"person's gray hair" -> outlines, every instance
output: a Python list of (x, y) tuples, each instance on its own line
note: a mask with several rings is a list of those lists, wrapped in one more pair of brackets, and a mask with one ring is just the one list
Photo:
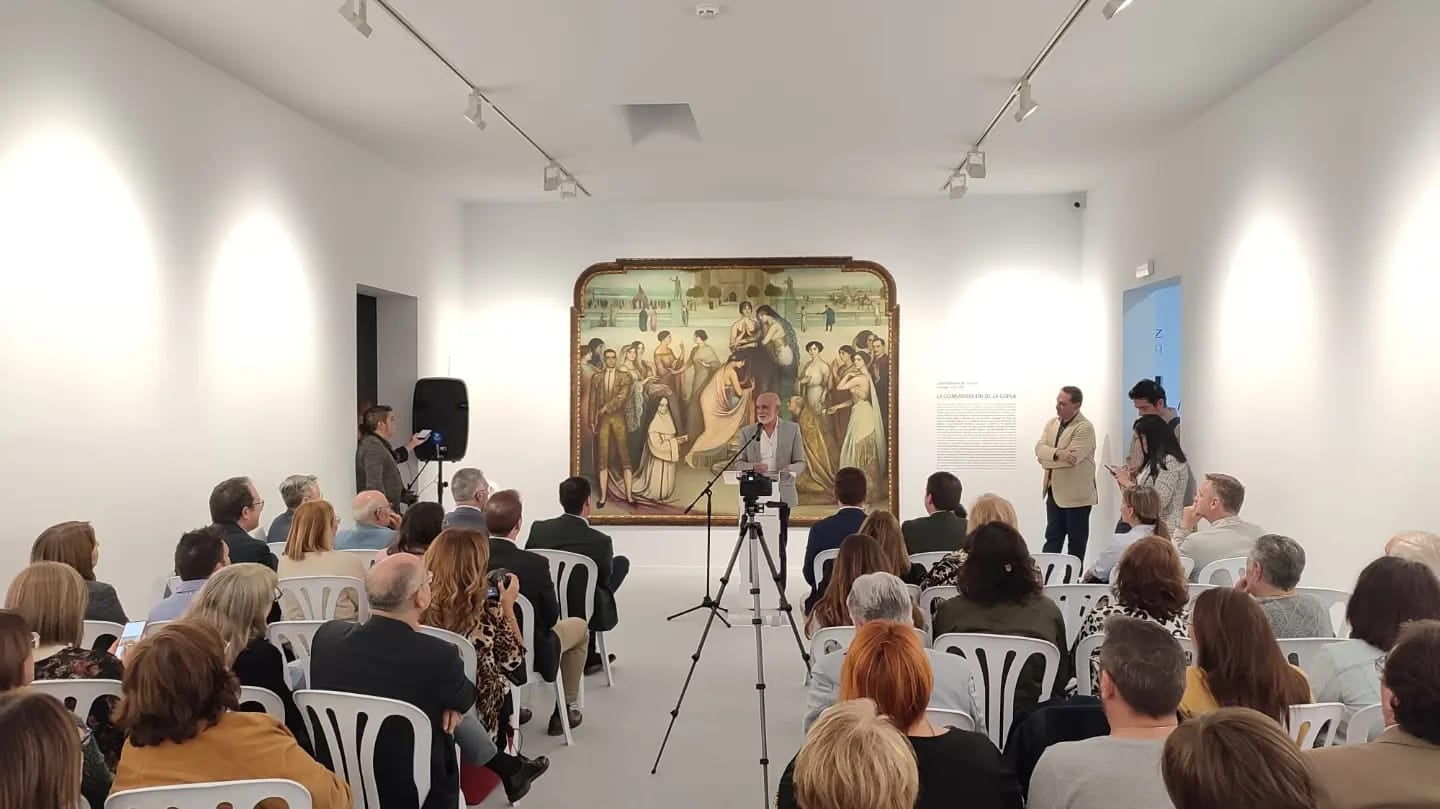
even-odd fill
[(468, 502), (476, 499), (478, 495), (488, 494), (489, 485), (482, 471), (471, 466), (460, 470), (452, 477), (451, 488), (452, 495), (456, 502)]
[(846, 604), (855, 625), (873, 621), (885, 621), (910, 624), (913, 614), (913, 604), (908, 589), (901, 579), (888, 572), (876, 572), (859, 576), (854, 580)]
[(316, 483), (318, 479), (316, 475), (291, 475), (282, 482), (279, 488), (282, 500), (287, 509), (297, 508), (304, 500), (308, 492)]
[[(372, 568), (366, 579), (366, 596), (371, 610), (389, 613), (401, 613), (409, 601), (422, 587), (427, 573), (422, 564), (392, 565), (385, 568)], [(399, 567), (391, 573), (391, 567)]]
[(352, 505), (352, 516), (357, 524), (368, 525), (376, 524), (376, 515), (379, 510), (389, 504), (383, 493), (373, 490), (368, 490), (359, 494)]
[(1298, 585), (1306, 565), (1306, 555), (1302, 546), (1295, 540), (1287, 536), (1275, 534), (1265, 534), (1258, 538), (1248, 556), (1249, 561), (1258, 565), (1263, 579), (1271, 585), (1285, 591), (1292, 590)]

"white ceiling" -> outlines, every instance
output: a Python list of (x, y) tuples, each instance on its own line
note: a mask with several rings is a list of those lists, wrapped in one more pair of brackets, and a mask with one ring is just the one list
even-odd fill
[[(689, 0), (392, 0), (414, 25), (601, 199), (735, 200), (932, 195), (1073, 5), (1072, 0), (729, 0), (717, 20), (700, 20)], [(483, 133), (463, 121), (467, 89), (372, 2), (368, 41), (341, 19), (334, 0), (100, 0), (120, 13), (383, 158), (469, 200), (541, 200), (542, 159), (492, 114)], [(1111, 162), (1154, 143), (1365, 4), (1366, 0), (1142, 0), (1108, 22), (1094, 0), (1033, 80), (1039, 110), (1022, 125), (1006, 116), (987, 142), (990, 178), (970, 184), (973, 192), (1064, 192), (1088, 188)], [(690, 103), (703, 142), (664, 138), (633, 145), (618, 104)]]

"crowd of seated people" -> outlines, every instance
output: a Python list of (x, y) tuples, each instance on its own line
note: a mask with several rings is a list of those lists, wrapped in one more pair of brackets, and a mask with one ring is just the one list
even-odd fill
[(1018, 531), (1019, 521), (1013, 505), (1004, 498), (992, 493), (987, 493), (980, 496), (969, 511), (968, 531), (960, 540), (959, 545), (927, 570), (920, 583), (922, 590), (934, 587), (954, 586), (958, 584), (960, 570), (968, 556), (970, 538), (975, 528), (993, 522), (1000, 522)]

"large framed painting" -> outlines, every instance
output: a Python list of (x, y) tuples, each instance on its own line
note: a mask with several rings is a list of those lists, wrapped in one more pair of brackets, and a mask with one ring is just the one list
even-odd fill
[[(686, 524), (704, 521), (704, 503), (688, 516), (683, 512), (738, 449), (741, 426), (755, 423), (755, 399), (765, 393), (777, 394), (782, 418), (797, 422), (808, 464), (796, 481), (799, 502), (791, 522), (806, 525), (834, 511), (833, 483), (836, 470), (851, 465), (867, 472), (871, 508), (894, 508), (897, 496), (898, 315), (893, 277), (874, 262), (828, 257), (731, 259), (624, 259), (590, 266), (576, 281), (572, 311), (571, 470), (590, 479), (596, 495), (592, 522), (616, 524)], [(737, 489), (722, 482), (715, 488), (714, 509), (720, 521), (736, 519)]]

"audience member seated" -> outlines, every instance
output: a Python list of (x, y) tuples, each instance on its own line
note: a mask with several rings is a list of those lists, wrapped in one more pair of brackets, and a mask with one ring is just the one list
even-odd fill
[[(348, 577), (363, 580), (367, 569), (365, 562), (355, 556), (334, 549), (334, 539), (339, 520), (332, 505), (325, 500), (307, 502), (298, 508), (278, 569), (279, 578), (323, 576)], [(358, 615), (358, 601), (363, 595), (351, 589), (344, 589), (329, 596), (335, 600), (335, 618), (341, 620), (354, 620)], [(302, 620), (308, 618), (297, 598), (287, 593), (281, 600), (281, 608), (285, 620)]]
[(1391, 556), (1374, 560), (1360, 572), (1346, 608), (1346, 617), (1350, 627), (1349, 638), (1327, 646), (1316, 654), (1310, 665), (1317, 702), (1342, 702), (1346, 707), (1346, 723), (1361, 708), (1381, 702), (1381, 688), (1377, 665), (1394, 643), (1403, 625), (1410, 621), (1440, 619), (1440, 582), (1423, 563)]
[[(879, 572), (858, 576), (853, 583), (846, 601), (852, 624), (858, 628), (875, 621), (898, 623), (908, 628), (912, 626), (914, 605), (903, 582), (889, 573)], [(985, 716), (979, 694), (980, 676), (969, 659), (931, 649), (925, 649), (934, 677), (934, 686), (929, 705), (933, 708), (964, 711), (975, 720), (977, 732), (985, 732)], [(835, 703), (846, 650), (837, 650), (819, 656), (812, 664), (804, 724), (807, 731), (824, 710)]]
[[(35, 645), (37, 637), (18, 613), (8, 610), (0, 610), (0, 694), (23, 688), (33, 682)], [(83, 759), (81, 791), (91, 809), (102, 809), (112, 784), (113, 776), (93, 738), (86, 732), (81, 746)], [(23, 769), (34, 766), (39, 762), (23, 765), (11, 761), (8, 766), (0, 763), (0, 773), (6, 774), (0, 781), (7, 782)], [(64, 713), (75, 728), (84, 731), (85, 726), (68, 711)], [(6, 747), (17, 746), (16, 739), (8, 730), (5, 735)], [(45, 804), (26, 804), (8, 803), (0, 797), (0, 806), (39, 806)], [(46, 761), (43, 766), (49, 767), (52, 762)]]
[(219, 529), (211, 526), (186, 532), (177, 543), (174, 560), (174, 571), (181, 581), (177, 587), (151, 609), (146, 620), (150, 622), (175, 620), (183, 615), (196, 595), (211, 575), (229, 564), (228, 548)]
[(926, 571), (924, 565), (911, 562), (906, 546), (900, 523), (893, 513), (887, 510), (879, 510), (870, 513), (857, 532), (874, 538), (880, 546), (882, 555), (890, 561), (891, 567), (890, 572), (901, 579), (904, 583), (918, 585), (923, 578)]
[(445, 514), (442, 505), (432, 502), (420, 502), (408, 508), (402, 519), (393, 541), (385, 550), (385, 555), (404, 553), (422, 557), (429, 546), (443, 529)]
[(1418, 531), (1406, 531), (1395, 535), (1387, 543), (1385, 551), (1386, 556), (1395, 556), (1423, 563), (1433, 571), (1440, 578), (1440, 534)]
[(467, 712), (455, 734), (464, 762), (471, 766), (486, 766), (500, 777), (510, 803), (520, 800), (529, 790), (532, 781), (550, 766), (544, 756), (533, 761), (502, 752), (515, 730), (509, 726), (510, 680), (507, 675), (524, 665), (525, 650), (514, 608), (520, 583), (516, 575), (507, 573), (496, 598), (487, 598), (489, 547), (485, 532), (467, 528), (448, 528), (440, 534), (427, 551), (424, 562), (431, 578), (431, 601), (420, 617), (424, 624), (445, 629), (470, 639), (477, 654), (476, 709)]
[(915, 750), (890, 720), (881, 714), (874, 700), (854, 699), (840, 704), (825, 713), (811, 730), (787, 772), (792, 778), (781, 777), (776, 809), (913, 809), (918, 806), (919, 780)]
[(1280, 723), (1256, 711), (1238, 707), (1220, 709), (1179, 725), (1166, 739), (1160, 766), (1173, 809), (1316, 809), (1319, 790), (1294, 742)]
[(63, 563), (75, 569), (85, 582), (88, 597), (84, 620), (108, 621), (122, 624), (129, 621), (113, 586), (96, 580), (95, 568), (99, 560), (99, 543), (93, 527), (88, 522), (70, 521), (53, 525), (42, 532), (32, 545), (30, 562), (49, 561)]
[(1432, 807), (1440, 803), (1440, 621), (1430, 620), (1408, 623), (1385, 660), (1381, 703), (1386, 729), (1373, 743), (1331, 747), (1304, 752), (1321, 793), (1320, 809), (1380, 809), (1384, 807)]
[(867, 496), (867, 481), (863, 471), (854, 467), (843, 467), (835, 473), (834, 495), (839, 508), (834, 514), (819, 520), (811, 526), (808, 535), (802, 573), (811, 590), (805, 600), (803, 611), (808, 615), (823, 593), (825, 576), (817, 581), (814, 571), (814, 560), (821, 552), (837, 549), (847, 537), (858, 532), (866, 517), (864, 506)]
[[(578, 703), (579, 690), (586, 659), (588, 629), (584, 619), (577, 617), (560, 619), (557, 595), (548, 560), (537, 554), (520, 548), (515, 542), (521, 528), (522, 505), (519, 493), (513, 490), (503, 490), (493, 494), (487, 502), (485, 513), (489, 536), (490, 568), (508, 570), (519, 578), (520, 593), (530, 602), (534, 610), (535, 637), (529, 640), (533, 644), (535, 671), (548, 682), (553, 682), (558, 673), (562, 679), (570, 727), (577, 727), (583, 719)], [(564, 734), (558, 707), (550, 719), (547, 734), (555, 736)]]
[(901, 526), (909, 554), (942, 551), (955, 551), (961, 548), (967, 535), (967, 511), (961, 503), (963, 489), (960, 479), (950, 472), (940, 471), (932, 474), (927, 479), (924, 505), (928, 516), (908, 520)]
[(352, 515), (355, 525), (340, 532), (336, 537), (335, 548), (341, 550), (381, 550), (389, 546), (395, 539), (395, 526), (400, 525), (399, 516), (392, 511), (389, 503), (381, 492), (369, 490), (360, 492), (352, 502)]
[(421, 617), (432, 601), (429, 576), (420, 558), (400, 552), (378, 561), (368, 572), (366, 586), (371, 616), (364, 624), (342, 621), (327, 622), (315, 633), (311, 671), (313, 688), (382, 697), (411, 703), (425, 713), (432, 723), (430, 762), (431, 788), (423, 804), (418, 801), (413, 777), (414, 743), (408, 730), (382, 732), (374, 750), (374, 772), (381, 805), (389, 809), (456, 809), (460, 782), (453, 734), (476, 702), (475, 683), (467, 677), (455, 649), (447, 642), (419, 632)]
[(285, 707), (286, 725), (304, 750), (313, 751), (314, 747), (302, 715), (294, 701), (288, 678), (285, 657), (267, 638), (267, 619), (278, 596), (276, 574), (261, 564), (248, 563), (229, 566), (215, 573), (192, 602), (184, 618), (205, 623), (218, 632), (226, 644), (226, 661), (242, 685), (265, 688), (277, 694)]
[(455, 510), (445, 515), (443, 522), (443, 528), (464, 528), (485, 531), (484, 508), (489, 495), (489, 484), (480, 469), (467, 467), (459, 470), (452, 478), (450, 492), (455, 504)]
[[(1265, 533), (1260, 527), (1240, 519), (1239, 514), (1245, 500), (1245, 489), (1237, 479), (1228, 475), (1211, 473), (1206, 475), (1197, 490), (1193, 504), (1184, 509), (1179, 526), (1172, 527), (1173, 537), (1182, 555), (1194, 560), (1191, 581), (1198, 581), (1198, 575), (1208, 565), (1222, 559), (1247, 556), (1257, 538)], [(1197, 530), (1201, 517), (1209, 522), (1208, 527)]]
[(1109, 583), (1112, 579), (1112, 574), (1126, 548), (1141, 538), (1154, 535), (1169, 540), (1170, 534), (1163, 520), (1159, 519), (1160, 498), (1154, 489), (1148, 486), (1138, 485), (1122, 491), (1120, 521), (1117, 531), (1107, 547), (1099, 554), (1088, 573), (1083, 577), (1086, 582)]
[(313, 475), (291, 475), (282, 482), (279, 489), (286, 510), (272, 521), (266, 533), (267, 543), (282, 543), (287, 541), (296, 509), (303, 503), (322, 500), (323, 496), (318, 485), (318, 478)]
[[(588, 521), (591, 511), (591, 483), (586, 477), (570, 477), (559, 485), (559, 497), (564, 514), (556, 518), (532, 522), (527, 543), (528, 549), (567, 551), (585, 556), (594, 561), (598, 569), (594, 600), (594, 612), (588, 616), (590, 632), (585, 673), (592, 674), (603, 670), (596, 643), (595, 632), (611, 631), (618, 623), (618, 612), (615, 595), (628, 574), (630, 563), (627, 557), (615, 555), (610, 536), (592, 527)], [(572, 576), (566, 597), (571, 615), (583, 615), (586, 584), (583, 576)]]
[[(34, 680), (89, 679), (121, 680), (123, 668), (119, 660), (107, 651), (82, 648), (87, 593), (83, 579), (75, 569), (62, 563), (44, 561), (34, 563), (21, 570), (12, 582), (7, 593), (4, 608), (18, 613), (38, 639), (34, 653)], [(114, 769), (125, 737), (109, 719), (114, 698), (102, 698), (94, 704), (86, 723), (105, 758), (107, 766)]]
[(67, 709), (52, 696), (21, 688), (0, 695), (0, 764), (0, 806), (9, 809), (68, 809), (82, 805), (82, 753), (81, 738)]
[(1029, 782), (1029, 809), (1106, 809), (1122, 806), (1132, 809), (1171, 809), (1159, 766), (1165, 740), (1177, 725), (1176, 711), (1185, 688), (1185, 655), (1179, 643), (1163, 628), (1146, 621), (1114, 615), (1102, 626), (1106, 636), (1100, 655), (1098, 692), (1110, 729), (1108, 736), (1056, 744), (1043, 753)]
[(1334, 637), (1334, 632), (1328, 608), (1315, 596), (1296, 592), (1306, 564), (1305, 550), (1292, 538), (1276, 534), (1266, 534), (1259, 537), (1249, 554), (1245, 573), (1236, 585), (1236, 589), (1249, 593), (1263, 609), (1277, 639), (1325, 637)]
[[(1116, 568), (1111, 593), (1096, 598), (1081, 625), (1075, 643), (1103, 631), (1107, 621), (1114, 615), (1146, 621), (1156, 625), (1174, 637), (1185, 638), (1189, 632), (1188, 584), (1178, 554), (1170, 540), (1149, 535), (1126, 548)], [(1097, 683), (1100, 672), (1100, 658), (1098, 652), (1090, 658), (1091, 683)], [(1077, 667), (1085, 662), (1076, 660)]]
[(968, 530), (959, 549), (955, 550), (930, 567), (920, 584), (922, 591), (931, 587), (956, 586), (959, 578), (959, 572), (967, 557), (971, 537), (978, 527), (990, 522), (1001, 522), (1019, 531), (1018, 518), (1012, 504), (1004, 498), (992, 493), (981, 494), (969, 511)]
[(352, 809), (351, 787), (311, 757), (283, 725), (264, 713), (239, 712), (239, 683), (227, 665), (224, 642), (214, 628), (203, 621), (183, 620), (168, 624), (141, 640), (129, 653), (120, 702), (114, 718), (128, 735), (113, 784), (115, 791), (220, 781), (272, 778), (295, 780), (309, 791), (315, 809)]
[[(859, 629), (841, 668), (840, 698), (845, 701), (867, 699), (875, 701), (878, 712), (905, 734), (914, 752), (920, 786), (916, 809), (937, 809), (962, 805), (972, 809), (1019, 809), (1022, 803), (1014, 779), (1003, 774), (999, 752), (984, 733), (935, 726), (926, 717), (935, 676), (923, 645), (912, 629), (902, 623), (875, 620)], [(793, 785), (795, 761), (782, 776), (777, 802), (778, 807), (796, 807)]]
[(259, 525), (264, 503), (254, 485), (248, 477), (234, 477), (217, 484), (210, 495), (209, 508), (212, 521), (221, 531), (228, 546), (229, 557), (232, 563), (261, 563), (274, 570), (278, 568), (278, 561), (265, 542), (254, 538), (251, 534)]
[[(855, 579), (868, 573), (891, 572), (891, 563), (885, 558), (877, 540), (864, 534), (853, 534), (841, 543), (839, 551), (820, 600), (805, 621), (805, 637), (812, 637), (819, 629), (849, 625), (851, 619), (847, 601)], [(925, 628), (923, 613), (912, 603), (912, 623), (919, 628)]]
[(1072, 675), (1071, 656), (1065, 653), (1066, 633), (1063, 616), (1056, 604), (1043, 595), (1040, 574), (1021, 534), (1005, 523), (992, 522), (981, 525), (971, 536), (969, 558), (961, 568), (958, 584), (959, 595), (941, 603), (932, 623), (934, 637), (951, 633), (985, 633), (1028, 637), (1050, 642), (1060, 651), (1060, 662), (1052, 694), (1042, 694), (1043, 661), (1032, 657), (1022, 669), (1016, 689), (1016, 715), (1023, 714), (1044, 698), (1062, 695)]
[(1113, 469), (1116, 484), (1123, 490), (1139, 485), (1154, 489), (1159, 499), (1159, 519), (1168, 527), (1180, 524), (1190, 472), (1186, 456), (1172, 427), (1160, 415), (1151, 414), (1142, 416), (1133, 423), (1140, 451), (1140, 467), (1135, 471), (1124, 465)]
[(1238, 590), (1222, 588), (1206, 591), (1197, 599), (1193, 608), (1191, 637), (1195, 650), (1195, 662), (1186, 671), (1186, 689), (1180, 705), (1181, 717), (1190, 718), (1226, 707), (1243, 707), (1258, 711), (1277, 722), (1288, 723), (1288, 709), (1293, 705), (1312, 702), (1310, 685), (1303, 671), (1287, 662), (1275, 640), (1263, 611), (1253, 599)]

